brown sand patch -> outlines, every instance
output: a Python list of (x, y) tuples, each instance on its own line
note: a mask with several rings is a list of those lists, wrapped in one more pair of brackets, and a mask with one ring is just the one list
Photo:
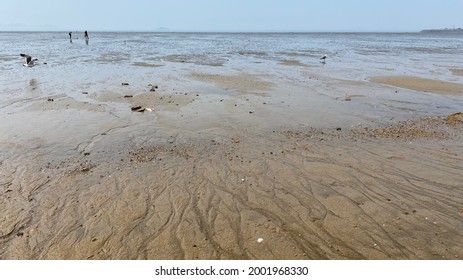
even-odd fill
[(345, 101), (352, 101), (353, 98), (356, 98), (365, 97), (365, 95), (357, 94), (348, 94), (350, 95), (345, 95), (343, 99)]
[[(0, 205), (3, 216), (0, 220), (0, 259), (319, 259), (460, 259), (463, 248), (461, 205), (463, 195), (461, 169), (463, 163), (461, 142), (442, 141), (426, 134), (419, 134), (431, 141), (411, 144), (392, 137), (377, 138), (360, 136), (343, 130), (323, 131), (313, 129), (305, 131), (249, 133), (220, 138), (180, 137), (166, 139), (163, 144), (147, 144), (134, 148), (130, 145), (114, 146), (121, 135), (106, 138), (108, 143), (99, 142), (107, 151), (90, 151), (83, 157), (79, 154), (57, 164), (50, 164), (37, 157), (28, 162), (23, 159), (4, 161), (0, 167)], [(438, 128), (446, 123), (429, 121)], [(461, 126), (456, 126), (457, 136), (461, 138)], [(424, 126), (429, 122), (415, 121)]]
[(458, 112), (450, 115), (445, 118), (445, 122), (448, 124), (458, 125), (459, 124), (463, 124), (463, 114), (462, 112)]
[(250, 75), (243, 74), (230, 76), (224, 75), (212, 74), (196, 73), (192, 73), (190, 76), (195, 79), (200, 81), (212, 83), (216, 84), (219, 87), (226, 89), (233, 89), (237, 90), (241, 92), (249, 92), (266, 90), (270, 90), (274, 88), (274, 84), (271, 82), (263, 80), (260, 78)]
[(179, 92), (168, 94), (153, 92), (144, 93), (135, 95), (131, 98), (124, 98), (124, 101), (128, 102), (133, 105), (138, 105), (147, 108), (160, 109), (164, 110), (175, 111), (182, 107), (187, 105), (194, 101), (195, 98), (193, 93), (185, 93)]
[(436, 139), (441, 140), (448, 139), (452, 139), (459, 133), (460, 125), (463, 124), (463, 113), (456, 113), (445, 117), (431, 117), (407, 120), (392, 124), (386, 127), (372, 128), (354, 129), (354, 134), (358, 136), (363, 136), (379, 138), (387, 138), (411, 140), (418, 139)]
[(449, 69), (453, 74), (454, 75), (463, 76), (463, 69), (451, 68), (453, 69)]
[(437, 80), (428, 79), (416, 77), (400, 76), (390, 76), (386, 77), (374, 77), (369, 80), (373, 82), (414, 90), (416, 91), (431, 92), (438, 93), (446, 95), (463, 95), (463, 84), (448, 82)]
[(284, 60), (279, 62), (280, 65), (293, 66), (307, 66), (307, 65), (300, 62), (296, 60)]
[(143, 108), (148, 108), (154, 110), (162, 110), (175, 111), (182, 107), (187, 105), (194, 101), (198, 94), (183, 92), (164, 93), (161, 90), (149, 91), (147, 87), (147, 92), (141, 93), (134, 90), (123, 92), (105, 91), (90, 97), (103, 102), (112, 102), (127, 103), (131, 106), (140, 106)]
[(40, 100), (42, 101), (35, 102), (28, 106), (28, 110), (33, 111), (42, 111), (61, 110), (70, 109), (85, 110), (95, 112), (103, 112), (106, 110), (104, 106), (98, 104), (94, 104), (87, 102), (77, 100), (70, 97), (64, 96), (59, 96), (57, 97), (53, 96), (46, 99)]
[(131, 65), (141, 67), (147, 67), (152, 68), (165, 66), (161, 64), (155, 64), (143, 62), (135, 62)]

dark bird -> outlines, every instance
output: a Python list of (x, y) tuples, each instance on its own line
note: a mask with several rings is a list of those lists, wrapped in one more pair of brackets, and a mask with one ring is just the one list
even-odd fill
[(321, 62), (325, 62), (325, 61), (327, 57), (326, 53), (324, 56), (320, 58)]

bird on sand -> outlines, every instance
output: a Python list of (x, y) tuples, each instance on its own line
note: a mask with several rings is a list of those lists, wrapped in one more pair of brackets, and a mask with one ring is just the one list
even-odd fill
[(26, 63), (22, 65), (26, 67), (32, 67), (36, 65), (35, 62), (36, 61), (38, 61), (38, 59), (34, 58), (33, 60), (32, 57), (30, 55), (26, 54), (20, 54), (20, 56), (25, 58), (25, 61)]
[(326, 53), (324, 56), (320, 58), (321, 62), (324, 63), (327, 57)]

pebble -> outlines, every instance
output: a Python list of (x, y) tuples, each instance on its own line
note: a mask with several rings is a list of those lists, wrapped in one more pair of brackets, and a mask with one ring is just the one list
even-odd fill
[(132, 111), (139, 112), (144, 112), (145, 110), (146, 109), (141, 106), (132, 106), (131, 109)]

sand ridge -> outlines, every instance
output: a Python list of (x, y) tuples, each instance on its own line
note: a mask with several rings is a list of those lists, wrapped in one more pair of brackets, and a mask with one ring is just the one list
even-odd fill
[(401, 76), (387, 76), (383, 77), (374, 77), (369, 80), (376, 83), (386, 84), (392, 86), (399, 87), (419, 91), (430, 92), (442, 94), (447, 95), (455, 95), (459, 96), (463, 95), (463, 84), (430, 79), (417, 77)]
[(249, 92), (259, 91), (266, 90), (270, 90), (274, 88), (274, 84), (272, 82), (261, 79), (263, 78), (253, 76), (248, 74), (228, 75), (211, 74), (201, 73), (196, 73), (196, 72), (189, 75), (193, 78), (200, 81), (213, 83), (222, 88), (229, 89), (234, 89), (244, 93)]
[(462, 76), (463, 76), (463, 69), (455, 68), (450, 68), (452, 69), (448, 69), (451, 71), (453, 75)]

